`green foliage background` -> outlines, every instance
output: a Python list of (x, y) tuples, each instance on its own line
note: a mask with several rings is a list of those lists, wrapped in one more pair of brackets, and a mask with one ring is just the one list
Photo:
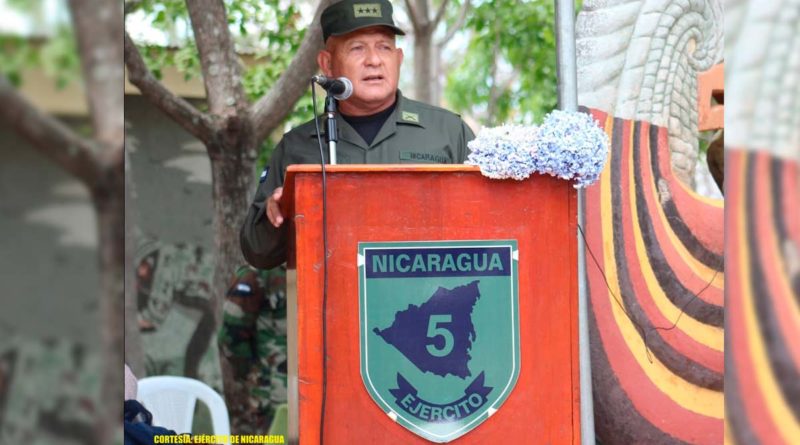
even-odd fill
[[(276, 0), (225, 0), (229, 26), (239, 53), (252, 57), (253, 63), (244, 64), (243, 86), (249, 99), (254, 102), (269, 91), (289, 64), (300, 44), (305, 33), (305, 27), (297, 5), (292, 2)], [(201, 75), (199, 56), (191, 31), (189, 17), (184, 0), (145, 0), (136, 9), (146, 15), (153, 28), (175, 39), (176, 47), (148, 46), (140, 49), (147, 65), (157, 77), (161, 77), (161, 67), (175, 66), (188, 80)], [(310, 91), (298, 101), (283, 128), (288, 128), (313, 118)], [(266, 164), (282, 131), (263, 142), (257, 165), (259, 171)]]
[[(554, 1), (532, 0), (496, 0), (476, 2), (463, 31), (470, 34), (469, 44), (460, 64), (448, 74), (445, 89), (445, 98), (450, 107), (461, 113), (475, 116), (483, 125), (492, 126), (504, 123), (539, 123), (545, 114), (557, 107), (557, 81)], [(492, 66), (496, 56), (499, 71), (513, 72), (513, 80), (507, 87), (492, 77)], [(491, 117), (486, 114), (491, 94), (491, 88), (494, 83), (498, 84), (495, 112)], [(579, 11), (582, 1), (575, 2), (575, 11)]]
[(37, 37), (31, 38), (24, 36), (0, 34), (0, 72), (4, 75), (16, 86), (20, 86), (24, 81), (23, 71), (32, 68), (41, 68), (48, 77), (52, 78), (58, 88), (63, 88), (71, 82), (79, 80), (81, 76), (79, 59), (73, 31), (71, 27), (66, 25), (62, 25), (53, 31), (52, 35), (46, 38)]
[[(464, 43), (459, 50), (443, 54), (441, 66), (448, 67), (443, 93), (444, 106), (475, 119), (482, 125), (492, 126), (504, 123), (536, 123), (557, 105), (554, 20), (554, 2), (550, 0), (475, 0), (456, 39)], [(290, 63), (304, 36), (306, 24), (301, 17), (299, 3), (288, 0), (224, 0), (231, 30), (239, 52), (251, 62), (245, 64), (243, 83), (247, 95), (253, 101), (267, 93)], [(187, 80), (201, 75), (200, 64), (184, 0), (140, 0), (130, 13), (143, 14), (147, 24), (169, 39), (169, 46), (141, 44), (140, 50), (149, 68), (160, 78), (164, 67), (175, 66)], [(60, 25), (47, 39), (0, 35), (0, 71), (17, 84), (23, 81), (21, 73), (26, 67), (39, 66), (61, 87), (80, 79), (80, 68), (71, 23)], [(299, 100), (281, 130), (286, 130), (313, 117), (310, 91)], [(277, 131), (262, 146), (257, 168), (265, 164), (283, 131)], [(444, 26), (452, 26), (463, 0), (452, 0), (448, 7)], [(23, 0), (8, 0), (7, 4), (21, 11), (36, 13), (36, 3)], [(493, 116), (488, 116), (493, 84), (498, 84)], [(501, 74), (497, 80), (492, 75), (493, 63)], [(438, 8), (439, 0), (431, 0), (431, 8)], [(398, 10), (406, 7), (396, 1)], [(582, 2), (576, 1), (576, 12)], [(405, 64), (413, 63), (409, 56)]]

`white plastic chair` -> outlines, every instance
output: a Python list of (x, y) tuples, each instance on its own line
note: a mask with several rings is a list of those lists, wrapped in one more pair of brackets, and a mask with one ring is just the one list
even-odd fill
[(196, 403), (198, 398), (207, 405), (211, 415), (213, 430), (213, 434), (226, 436), (230, 435), (230, 427), (228, 411), (223, 398), (210, 387), (201, 381), (189, 378), (176, 376), (156, 376), (144, 378), (138, 381), (138, 393), (137, 398), (153, 415), (153, 425), (160, 426), (173, 430), (178, 433), (191, 433), (192, 423)]

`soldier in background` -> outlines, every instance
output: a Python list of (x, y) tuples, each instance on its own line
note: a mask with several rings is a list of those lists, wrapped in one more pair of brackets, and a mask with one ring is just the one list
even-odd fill
[(238, 269), (227, 292), (223, 308), (222, 324), (218, 339), (224, 371), (232, 373), (235, 388), (225, 393), (233, 395), (232, 400), (226, 400), (230, 414), (232, 431), (238, 434), (264, 434), (268, 431), (278, 405), (287, 403), (286, 310), (286, 270), (284, 266), (269, 270), (259, 270), (245, 265)]

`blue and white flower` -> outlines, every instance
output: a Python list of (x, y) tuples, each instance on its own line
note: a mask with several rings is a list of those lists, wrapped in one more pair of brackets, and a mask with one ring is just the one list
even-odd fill
[(478, 165), (485, 176), (497, 179), (512, 178), (518, 180), (525, 179), (535, 172), (575, 181), (575, 188), (585, 187), (597, 181), (606, 161), (609, 143), (607, 136), (589, 114), (556, 110), (546, 116), (544, 122), (540, 127), (532, 126), (509, 125), (481, 130), (475, 140), (468, 143), (471, 152), (465, 164)]
[(576, 181), (575, 188), (581, 188), (590, 185), (598, 180), (606, 161), (609, 143), (606, 133), (601, 129), (590, 115), (585, 113), (556, 110), (546, 116), (544, 121), (539, 130), (536, 141), (535, 167), (537, 172), (544, 173), (566, 179), (572, 179)]
[(535, 171), (534, 158), (532, 153), (535, 149), (537, 126), (507, 125), (498, 127), (487, 128), (479, 132), (477, 138), (467, 143), (471, 153), (465, 163), (479, 166), (483, 175), (496, 179), (505, 179), (509, 178), (520, 180), (527, 178)]

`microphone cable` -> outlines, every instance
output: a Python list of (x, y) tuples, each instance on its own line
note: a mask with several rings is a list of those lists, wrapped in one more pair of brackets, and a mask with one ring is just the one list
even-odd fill
[(591, 248), (582, 227), (579, 223), (577, 226), (580, 234), (584, 241), (585, 246), (597, 269), (603, 278), (607, 289), (618, 307), (633, 325), (642, 338), (646, 356), (649, 362), (654, 363), (650, 351), (650, 344), (648, 341), (648, 333), (661, 330), (668, 331), (675, 329), (679, 321), (685, 312), (687, 307), (712, 285), (714, 281), (721, 271), (716, 267), (710, 280), (696, 293), (689, 291), (692, 295), (690, 299), (680, 306), (680, 310), (676, 318), (670, 326), (650, 326), (648, 331), (628, 312), (626, 307), (614, 291), (613, 291), (605, 272)]
[(324, 439), (325, 410), (326, 406), (327, 388), (327, 309), (328, 283), (328, 266), (327, 213), (326, 184), (326, 173), (324, 151), (320, 129), (319, 118), (317, 111), (316, 91), (313, 78), (310, 83), (312, 95), (312, 105), (317, 136), (320, 153), (320, 157), (322, 177), (322, 226), (323, 248), (323, 291), (322, 314), (322, 390), (321, 410), (319, 430), (319, 444), (323, 445)]

